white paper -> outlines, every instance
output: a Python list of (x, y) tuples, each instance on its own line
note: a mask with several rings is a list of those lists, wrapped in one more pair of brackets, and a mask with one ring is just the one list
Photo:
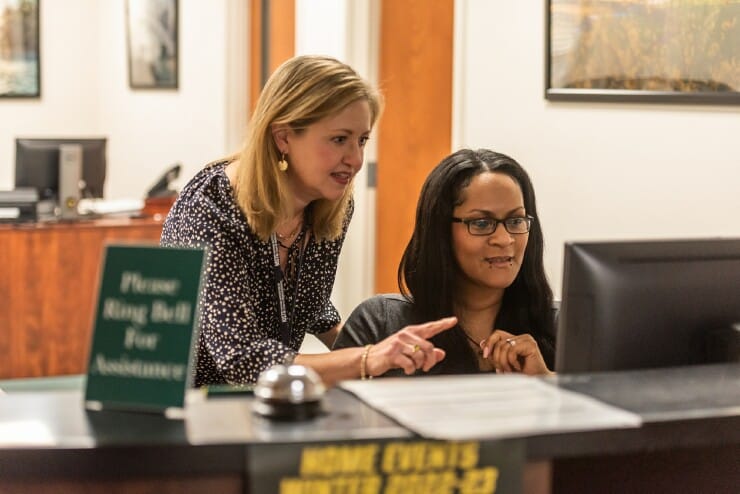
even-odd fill
[(601, 429), (639, 427), (642, 421), (638, 415), (604, 403), (588, 396), (556, 387), (537, 378), (520, 375), (479, 374), (479, 375), (395, 378), (342, 382), (340, 386), (356, 395), (365, 402), (421, 436), (434, 439), (455, 440), (488, 439), (516, 437), (573, 431)]

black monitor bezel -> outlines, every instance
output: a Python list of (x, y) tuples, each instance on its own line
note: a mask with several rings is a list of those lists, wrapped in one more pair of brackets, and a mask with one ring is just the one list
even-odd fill
[[(81, 178), (86, 183), (81, 192), (81, 197), (90, 198), (102, 198), (104, 194), (104, 188), (107, 172), (107, 137), (20, 137), (15, 139), (15, 187), (32, 187), (38, 189), (40, 200), (57, 200), (59, 195), (58, 166), (59, 145), (72, 144), (83, 146), (83, 161), (81, 173)], [(29, 176), (29, 170), (37, 166), (37, 173), (44, 175), (46, 179), (42, 185), (37, 178)], [(44, 160), (34, 162), (34, 153), (37, 160), (40, 155)], [(44, 169), (39, 172), (38, 168)]]
[(612, 371), (676, 366), (709, 363), (713, 357), (707, 354), (708, 337), (714, 330), (721, 331), (740, 321), (740, 238), (700, 238), (686, 239), (565, 243), (562, 300), (558, 324), (555, 371), (565, 373)]

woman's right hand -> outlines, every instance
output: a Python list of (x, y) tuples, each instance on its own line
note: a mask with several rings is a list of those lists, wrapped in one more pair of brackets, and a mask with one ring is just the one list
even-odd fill
[(437, 334), (453, 327), (457, 324), (457, 317), (448, 317), (423, 324), (407, 326), (371, 347), (367, 355), (366, 368), (368, 376), (376, 376), (381, 375), (391, 369), (400, 368), (408, 375), (414, 374), (418, 368), (426, 372), (445, 357), (445, 352), (441, 349), (437, 348), (428, 340)]

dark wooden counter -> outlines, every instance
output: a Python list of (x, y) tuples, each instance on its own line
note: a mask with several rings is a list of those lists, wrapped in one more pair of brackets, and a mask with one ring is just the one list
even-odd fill
[(740, 363), (634, 371), (559, 376), (553, 380), (560, 387), (588, 395), (639, 415), (643, 421), (642, 427), (634, 429), (589, 431), (576, 434), (560, 434), (527, 438), (528, 456), (531, 460), (552, 460), (553, 477), (552, 484), (553, 492), (582, 492), (585, 485), (588, 492), (715, 493), (737, 493), (740, 485)]
[(69, 222), (46, 222), (26, 224), (0, 224), (0, 328), (3, 334), (0, 340), (0, 378), (31, 377), (84, 373), (85, 369), (98, 283), (99, 271), (104, 245), (111, 242), (158, 243), (162, 226), (161, 219), (144, 219), (112, 218)]
[[(284, 447), (290, 452), (301, 444), (411, 438), (418, 437), (340, 389), (331, 390), (325, 400), (327, 415), (304, 423), (274, 423), (252, 415), (252, 397), (211, 399), (188, 406), (184, 421), (167, 420), (156, 415), (115, 412), (86, 412), (82, 407), (80, 382), (60, 390), (18, 391), (24, 386), (7, 385), (8, 394), (0, 397), (0, 492), (45, 492), (51, 481), (58, 492), (250, 492), (250, 456), (259, 455), (265, 445)], [(560, 376), (552, 382), (641, 415), (643, 427), (543, 435), (524, 438), (527, 464), (523, 483), (525, 492), (736, 492), (740, 481), (740, 363), (670, 369), (584, 375)]]

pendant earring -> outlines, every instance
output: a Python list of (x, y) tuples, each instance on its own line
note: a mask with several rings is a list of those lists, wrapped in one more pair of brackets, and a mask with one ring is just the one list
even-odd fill
[(280, 171), (285, 172), (288, 168), (288, 163), (285, 158), (285, 154), (281, 152), (281, 158), (279, 162), (278, 163), (278, 167)]

